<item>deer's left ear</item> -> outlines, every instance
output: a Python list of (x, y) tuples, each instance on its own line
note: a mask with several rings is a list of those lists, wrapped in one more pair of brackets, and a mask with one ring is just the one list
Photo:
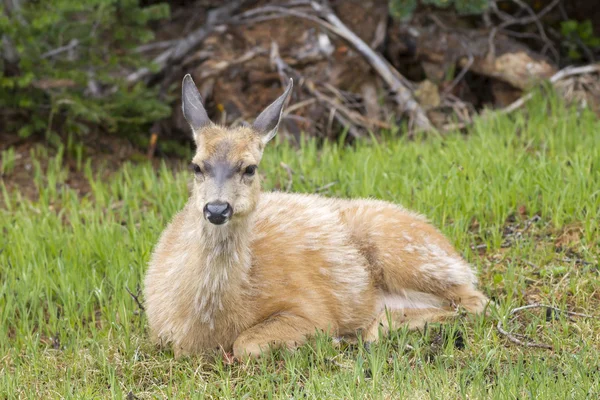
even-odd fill
[(283, 94), (263, 111), (256, 119), (252, 127), (258, 133), (265, 144), (269, 141), (276, 135), (283, 111), (284, 105), (292, 90), (293, 86), (293, 81), (290, 77), (290, 82)]

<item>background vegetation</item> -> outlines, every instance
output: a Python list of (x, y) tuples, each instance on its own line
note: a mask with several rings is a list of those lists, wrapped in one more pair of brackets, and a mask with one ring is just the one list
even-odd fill
[[(55, 145), (72, 140), (82, 140), (89, 133), (109, 133), (128, 138), (138, 146), (148, 146), (150, 133), (161, 133), (160, 150), (172, 154), (181, 148), (169, 144), (165, 139), (189, 140), (185, 126), (178, 122), (177, 103), (180, 80), (184, 73), (197, 71), (201, 83), (216, 86), (215, 93), (207, 92), (208, 109), (215, 119), (230, 122), (239, 117), (250, 118), (257, 114), (255, 109), (232, 110), (228, 100), (235, 97), (247, 99), (246, 103), (264, 107), (273, 96), (267, 89), (280, 84), (267, 55), (271, 39), (261, 30), (275, 27), (274, 20), (267, 24), (258, 22), (255, 30), (244, 29), (255, 23), (236, 16), (219, 20), (224, 11), (265, 10), (271, 3), (267, 1), (233, 1), (230, 10), (221, 10), (223, 3), (213, 0), (168, 2), (145, 0), (42, 1), (26, 0), (3, 0), (0, 4), (0, 35), (3, 40), (0, 61), (0, 133), (5, 143), (22, 143), (22, 139), (35, 135)], [(497, 48), (502, 47), (502, 35), (508, 35), (540, 56), (557, 47), (550, 60), (559, 67), (579, 62), (594, 62), (600, 54), (600, 33), (591, 18), (597, 18), (575, 3), (552, 2), (552, 7), (540, 1), (460, 0), (378, 0), (364, 3), (350, 0), (346, 8), (343, 1), (330, 2), (353, 29), (367, 42), (372, 42), (394, 67), (412, 81), (432, 81), (439, 86), (432, 95), (421, 95), (424, 88), (411, 88), (433, 122), (441, 118), (464, 118), (484, 106), (499, 106), (497, 93), (486, 93), (490, 81), (476, 81), (456, 63), (448, 62), (441, 66), (442, 82), (437, 82), (423, 65), (431, 60), (417, 60), (422, 66), (415, 65), (415, 55), (402, 50), (398, 59), (398, 47), (416, 46), (403, 33), (404, 29), (430, 29), (431, 17), (461, 31), (489, 31), (497, 28)], [(384, 125), (404, 122), (398, 107), (384, 108), (385, 91), (376, 81), (377, 95), (371, 100), (356, 87), (368, 74), (359, 61), (344, 49), (347, 45), (329, 32), (337, 56), (329, 54), (314, 66), (318, 71), (340, 67), (344, 76), (343, 65), (356, 65), (355, 77), (339, 82), (332, 76), (312, 76), (309, 71), (292, 66), (312, 83), (297, 93), (324, 82), (335, 84), (350, 99), (346, 106), (356, 114), (345, 114), (339, 106), (333, 126), (327, 126), (331, 104), (322, 98), (328, 92), (320, 87), (319, 101), (303, 115), (303, 107), (296, 111), (298, 118), (316, 121), (313, 125), (288, 125), (289, 130), (334, 138), (349, 125), (358, 125), (360, 132), (375, 131)], [(244, 59), (219, 28), (212, 32), (211, 21), (218, 21), (239, 36), (236, 46), (246, 48), (250, 42), (256, 42), (255, 54)], [(304, 43), (294, 42), (276, 32), (283, 55), (297, 57), (298, 47), (315, 47), (317, 40), (312, 36)], [(175, 49), (183, 42), (199, 36), (203, 38), (181, 55), (161, 53)], [(210, 36), (222, 38), (223, 54), (211, 50)], [(378, 125), (360, 124), (358, 114), (366, 114), (367, 120), (382, 120)], [(296, 38), (297, 20), (286, 19), (292, 38)], [(451, 49), (449, 54), (434, 56), (459, 60), (461, 50)], [(251, 72), (264, 69), (268, 76), (257, 83)], [(297, 63), (314, 63), (316, 49), (306, 50), (313, 59), (298, 59)], [(384, 33), (383, 39), (369, 39), (376, 27)], [(315, 28), (303, 20), (302, 31), (310, 34)], [(381, 106), (380, 112), (373, 114), (368, 102)], [(362, 25), (353, 20), (361, 15), (368, 17)], [(226, 87), (231, 80), (241, 83), (234, 88)], [(263, 61), (255, 65), (248, 60), (255, 57)], [(147, 68), (148, 73), (134, 77), (135, 73)], [(491, 96), (497, 99), (490, 105), (485, 99)], [(255, 94), (261, 91), (269, 92), (264, 98)], [(449, 110), (463, 110), (454, 116)], [(358, 134), (351, 128), (351, 139)], [(347, 11), (356, 8), (360, 15)]]

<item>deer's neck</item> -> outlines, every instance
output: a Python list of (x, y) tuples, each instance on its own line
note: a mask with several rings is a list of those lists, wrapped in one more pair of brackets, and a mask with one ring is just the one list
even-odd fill
[(203, 322), (214, 328), (215, 319), (221, 313), (225, 312), (233, 307), (238, 308), (242, 300), (244, 289), (248, 282), (248, 274), (251, 264), (250, 241), (251, 220), (239, 221), (222, 226), (215, 226), (204, 220), (201, 225), (200, 232), (200, 249), (201, 267), (198, 291), (196, 293), (196, 308)]

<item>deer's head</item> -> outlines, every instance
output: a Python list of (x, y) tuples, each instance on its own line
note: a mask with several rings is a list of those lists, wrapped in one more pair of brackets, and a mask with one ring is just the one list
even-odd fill
[(215, 225), (221, 225), (238, 218), (242, 218), (252, 212), (256, 206), (260, 192), (260, 185), (257, 169), (261, 160), (265, 145), (276, 135), (285, 103), (292, 89), (293, 83), (291, 79), (284, 93), (261, 113), (252, 125), (229, 128), (214, 124), (208, 117), (199, 92), (189, 73), (183, 78), (182, 93), (183, 116), (191, 126), (197, 149), (190, 166), (195, 176), (192, 195), (196, 205), (200, 209), (206, 220)]

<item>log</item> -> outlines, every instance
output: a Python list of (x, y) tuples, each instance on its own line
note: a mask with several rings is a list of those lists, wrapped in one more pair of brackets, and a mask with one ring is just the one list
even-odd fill
[(472, 72), (500, 80), (522, 90), (528, 89), (543, 80), (551, 77), (557, 72), (557, 68), (548, 59), (516, 41), (502, 34), (492, 35), (486, 31), (468, 31), (445, 29), (433, 25), (428, 27), (412, 26), (399, 31), (400, 43), (395, 43), (397, 54), (403, 56), (412, 55), (420, 62), (440, 65), (445, 70), (453, 65), (457, 65), (463, 68), (468, 67)]

